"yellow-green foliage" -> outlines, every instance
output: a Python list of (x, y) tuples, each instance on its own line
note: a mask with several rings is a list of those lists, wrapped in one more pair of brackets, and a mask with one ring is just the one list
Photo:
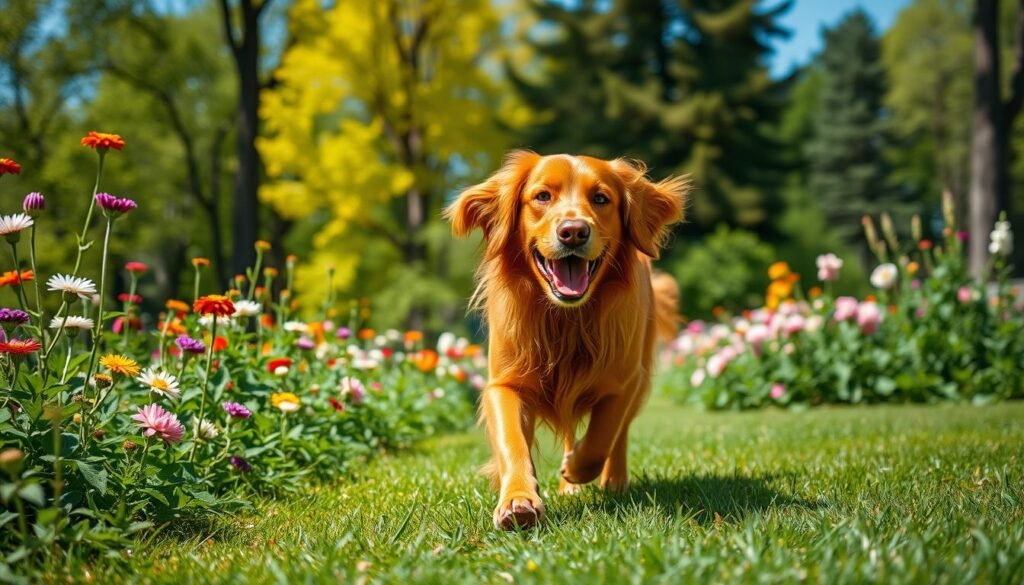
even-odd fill
[[(498, 73), (499, 15), (486, 0), (430, 0), (410, 3), (399, 0), (348, 0), (324, 11), (317, 0), (299, 0), (291, 10), (291, 36), (299, 41), (286, 52), (273, 89), (267, 92), (261, 108), (265, 137), (258, 142), (270, 180), (261, 190), (261, 197), (287, 219), (317, 218), (312, 253), (297, 272), (298, 291), (320, 299), (327, 281), (323, 278), (327, 264), (336, 266), (335, 286), (360, 294), (375, 292), (357, 278), (367, 250), (374, 250), (375, 272), (403, 263), (401, 241), (428, 242), (421, 228), (410, 234), (405, 199), (410, 190), (424, 195), (424, 222), (438, 222), (439, 210), (452, 191), (482, 177), (509, 144), (502, 127), (515, 126), (525, 114), (506, 99)], [(420, 156), (408, 153), (409, 135), (418, 136)], [(428, 265), (443, 251), (429, 245)], [(384, 283), (403, 280), (389, 277)]]

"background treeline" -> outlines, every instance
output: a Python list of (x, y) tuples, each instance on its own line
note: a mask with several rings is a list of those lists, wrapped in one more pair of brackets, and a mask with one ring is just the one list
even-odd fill
[[(141, 201), (138, 229), (115, 244), (115, 256), (151, 263), (155, 276), (141, 295), (191, 294), (190, 257), (210, 256), (218, 282), (224, 284), (250, 260), (255, 237), (273, 241), (275, 264), (291, 251), (300, 257), (295, 293), (317, 302), (333, 286), (343, 299), (371, 298), (374, 325), (437, 328), (463, 322), (464, 300), (473, 286), (474, 242), (452, 242), (439, 211), (460, 188), (484, 178), (510, 147), (642, 159), (656, 176), (688, 172), (696, 184), (688, 216), (660, 265), (678, 277), (684, 289), (684, 312), (693, 317), (762, 303), (769, 263), (780, 258), (811, 279), (815, 254), (833, 250), (848, 259), (841, 290), (859, 284), (861, 215), (921, 213), (926, 233), (938, 226), (940, 194), (948, 190), (966, 217), (970, 198), (1016, 213), (1024, 184), (1020, 124), (1022, 11), (1017, 1), (912, 0), (888, 31), (879, 31), (865, 13), (855, 10), (823, 34), (823, 50), (807, 66), (779, 79), (768, 72), (773, 45), (790, 33), (779, 24), (792, 1), (708, 0), (503, 1), (465, 0), (253, 0), (206, 2), (99, 0), (51, 1), (0, 0), (0, 153), (24, 164), (23, 175), (0, 183), (7, 213), (29, 189), (45, 192), (58, 229), (43, 235), (41, 264), (52, 272), (74, 248), (47, 244), (72, 240), (93, 183), (91, 154), (77, 145), (88, 129), (121, 133), (129, 143), (122, 156), (110, 158), (105, 186)], [(1002, 65), (986, 72), (976, 66), (975, 31), (987, 31)], [(979, 141), (978, 129), (994, 129), (992, 141)], [(975, 229), (967, 237), (988, 240)]]

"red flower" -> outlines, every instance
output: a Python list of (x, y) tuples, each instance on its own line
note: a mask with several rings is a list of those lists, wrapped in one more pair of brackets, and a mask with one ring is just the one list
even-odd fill
[(194, 303), (193, 307), (196, 312), (205, 315), (212, 314), (219, 317), (225, 317), (233, 315), (235, 311), (235, 307), (232, 301), (228, 297), (221, 295), (209, 295), (198, 298)]
[(394, 353), (394, 350), (390, 348), (385, 348), (381, 350), (382, 356), (386, 359), (387, 359), (391, 358)]
[(20, 276), (17, 271), (8, 271), (0, 275), (0, 287), (8, 285), (17, 284), (34, 280), (34, 273), (30, 270), (20, 271)]
[(344, 404), (332, 397), (328, 399), (329, 404), (338, 412), (344, 412)]
[(144, 263), (136, 261), (132, 261), (125, 264), (125, 269), (129, 272), (133, 273), (140, 274), (144, 273), (148, 271), (148, 266)]
[(933, 244), (930, 240), (924, 239), (918, 242), (918, 248), (923, 251), (931, 250)]
[(228, 347), (228, 342), (227, 338), (221, 336), (217, 336), (214, 341), (213, 346), (213, 351), (221, 351)]
[(136, 294), (131, 296), (129, 293), (120, 293), (117, 298), (121, 302), (130, 302), (134, 304), (140, 304), (143, 300), (141, 296)]
[(140, 331), (142, 328), (142, 323), (140, 319), (133, 317), (126, 321), (124, 317), (117, 317), (112, 324), (112, 331), (117, 334), (123, 334), (126, 323), (128, 328), (133, 331)]
[(286, 368), (290, 368), (293, 362), (290, 358), (285, 357), (283, 358), (276, 358), (269, 361), (267, 365), (268, 370), (271, 374), (275, 374), (277, 369), (282, 367)]
[(34, 339), (25, 340), (15, 339), (11, 339), (6, 342), (0, 342), (0, 352), (17, 356), (25, 355), (39, 351), (43, 348), (40, 342)]
[(90, 131), (86, 136), (81, 139), (81, 145), (99, 150), (105, 150), (111, 148), (120, 151), (124, 148), (125, 142), (120, 135), (98, 132), (94, 131)]
[(21, 165), (10, 158), (0, 158), (0, 175), (7, 174), (20, 174), (21, 170)]

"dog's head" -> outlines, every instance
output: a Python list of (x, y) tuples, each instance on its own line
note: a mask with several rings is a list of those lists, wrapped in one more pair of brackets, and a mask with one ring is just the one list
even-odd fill
[(466, 189), (446, 211), (456, 236), (464, 236), (477, 227), (483, 230), (487, 243), (486, 257), (496, 258), (502, 255), (514, 261), (525, 262), (550, 299), (559, 306), (581, 306), (600, 285), (614, 260), (629, 247), (656, 258), (672, 224), (681, 221), (687, 184), (684, 178), (673, 178), (657, 183), (647, 180), (643, 165), (620, 160), (607, 161), (583, 156), (557, 155), (543, 157), (531, 152), (517, 151), (510, 154), (500, 170), (483, 183)]

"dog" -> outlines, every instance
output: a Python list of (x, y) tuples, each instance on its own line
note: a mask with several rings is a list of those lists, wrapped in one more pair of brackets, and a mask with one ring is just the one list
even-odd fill
[[(649, 392), (657, 336), (672, 338), (678, 329), (678, 288), (670, 276), (653, 274), (651, 260), (657, 258), (674, 224), (682, 220), (689, 181), (680, 176), (653, 183), (641, 163), (567, 155), (542, 156), (528, 150), (509, 153), (500, 169), (483, 183), (465, 189), (445, 211), (457, 238), (481, 228), (486, 242), (470, 307), (484, 310), (489, 332), (489, 380), (481, 396), (480, 412), (494, 455), (488, 467), (500, 493), (492, 520), (498, 529), (528, 528), (543, 521), (544, 513), (531, 452), (537, 420), (548, 425), (564, 443), (559, 494), (572, 494), (599, 477), (603, 489), (620, 492), (628, 487), (627, 438), (630, 425)], [(575, 440), (576, 431), (587, 414), (590, 421), (580, 441)]]

